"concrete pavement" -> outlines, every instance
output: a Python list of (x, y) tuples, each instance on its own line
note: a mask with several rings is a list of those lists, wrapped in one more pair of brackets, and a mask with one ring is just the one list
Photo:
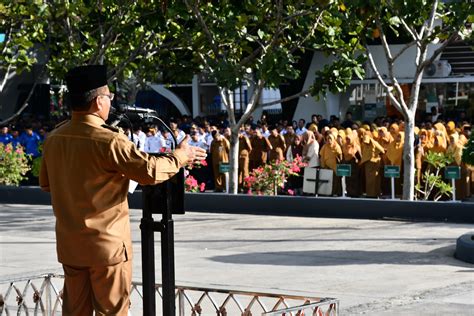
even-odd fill
[[(361, 220), (205, 213), (189, 213), (175, 216), (176, 262), (176, 283), (182, 285), (327, 297), (334, 297), (340, 300), (342, 315), (368, 314), (373, 315), (439, 315), (446, 313), (461, 315), (474, 315), (474, 265), (462, 262), (453, 257), (457, 237), (474, 229), (474, 225), (439, 222), (425, 222)], [(0, 283), (18, 276), (33, 275), (49, 272), (62, 273), (61, 267), (56, 261), (54, 229), (54, 219), (50, 206), (0, 204)], [(134, 261), (134, 280), (141, 281), (140, 235), (139, 222), (142, 210), (131, 210), (132, 232), (135, 256)], [(159, 258), (159, 241), (155, 249)], [(157, 282), (160, 282), (160, 273), (157, 269)], [(158, 257), (156, 265), (160, 267)]]

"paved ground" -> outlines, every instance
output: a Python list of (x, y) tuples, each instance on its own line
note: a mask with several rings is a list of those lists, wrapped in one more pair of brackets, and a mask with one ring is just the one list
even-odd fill
[[(333, 219), (194, 213), (176, 216), (175, 234), (176, 242), (176, 279), (178, 284), (206, 287), (213, 287), (338, 298), (341, 303), (341, 315), (365, 314), (374, 315), (442, 315), (446, 313), (460, 315), (474, 315), (474, 265), (456, 260), (453, 256), (456, 238), (465, 233), (474, 230), (474, 225), (436, 222), (421, 222)], [(55, 256), (54, 221), (51, 208), (47, 206), (13, 205), (0, 204), (0, 283), (18, 276), (31, 275), (47, 272), (62, 272)], [(140, 233), (138, 227), (141, 210), (131, 210), (135, 254), (134, 267), (134, 280), (141, 280)]]

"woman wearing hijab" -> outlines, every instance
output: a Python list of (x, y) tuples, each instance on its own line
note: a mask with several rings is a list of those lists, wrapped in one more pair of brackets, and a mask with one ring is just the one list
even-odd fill
[(348, 132), (346, 129), (346, 136), (344, 144), (342, 147), (343, 159), (342, 163), (351, 165), (351, 176), (346, 178), (346, 185), (347, 195), (351, 197), (358, 197), (361, 195), (360, 178), (360, 168), (358, 164), (362, 157), (361, 153), (360, 146), (356, 140), (357, 134), (352, 133), (352, 131)]
[[(378, 137), (376, 140), (384, 149), (386, 153), (388, 147), (394, 140), (391, 133), (390, 134), (388, 130), (385, 126), (378, 128)], [(381, 181), (382, 181), (382, 189), (383, 195), (389, 195), (391, 191), (391, 182), (389, 178), (387, 178), (383, 177)], [(388, 160), (385, 154), (383, 155), (382, 156), (382, 162), (381, 169), (383, 170), (384, 166), (389, 164)]]
[(390, 125), (389, 130), (390, 133), (393, 139), (395, 139), (399, 132), (400, 131), (399, 126), (398, 124), (394, 123)]
[(425, 158), (426, 154), (430, 151), (433, 145), (430, 139), (429, 132), (425, 129), (421, 129), (419, 132), (419, 140), (418, 144), (415, 149), (415, 162), (416, 172), (417, 184), (421, 184), (421, 180), (422, 180), (421, 176), (426, 168)]
[(364, 170), (365, 182), (365, 190), (367, 197), (371, 197), (378, 198), (381, 193), (381, 156), (384, 152), (384, 148), (376, 141), (372, 137), (371, 131), (366, 131), (363, 136), (361, 146), (362, 158), (360, 163)]
[[(290, 162), (294, 160), (297, 156), (302, 157), (303, 155), (303, 150), (302, 137), (297, 135), (293, 138), (293, 141), (288, 148), (286, 154), (286, 160)], [(301, 192), (303, 187), (303, 167), (301, 169), (298, 176), (290, 176), (288, 179), (288, 188), (294, 190), (298, 196)]]
[(341, 182), (339, 177), (336, 177), (336, 170), (338, 162), (342, 160), (342, 152), (341, 148), (337, 142), (336, 136), (332, 133), (329, 133), (326, 139), (326, 143), (323, 146), (320, 153), (320, 157), (321, 167), (325, 169), (331, 169), (333, 172), (333, 182), (332, 193), (337, 195), (341, 195)]
[(459, 166), (461, 173), (461, 178), (455, 181), (456, 191), (456, 200), (463, 200), (471, 195), (470, 188), (470, 172), (467, 167), (465, 163), (462, 162), (462, 153), (464, 147), (459, 138), (459, 133), (454, 133), (449, 136), (449, 145), (446, 153), (453, 158), (453, 163), (452, 161), (451, 166)]
[(313, 132), (308, 130), (302, 135), (302, 139), (303, 149), (302, 154), (303, 162), (307, 163), (307, 166), (302, 171), (304, 176), (304, 180), (308, 180), (310, 176), (309, 169), (307, 172), (307, 168), (313, 168), (321, 166), (320, 165), (319, 148), (319, 144), (316, 140)]
[(438, 153), (445, 153), (447, 148), (447, 133), (445, 128), (443, 124), (441, 123), (437, 123), (434, 125), (433, 138), (432, 136), (433, 142), (433, 146), (431, 150), (432, 151)]
[(308, 165), (308, 167), (316, 167), (320, 165), (319, 152), (319, 144), (316, 140), (313, 132), (311, 131), (306, 131), (303, 135), (303, 153), (302, 151), (303, 157), (303, 162), (306, 162)]
[[(403, 163), (402, 165), (403, 158), (404, 136), (404, 132), (399, 132), (393, 142), (388, 145), (386, 153), (387, 163), (388, 165), (397, 166), (400, 168), (400, 174), (403, 175)], [(395, 191), (397, 195), (402, 193), (401, 177), (395, 179)]]

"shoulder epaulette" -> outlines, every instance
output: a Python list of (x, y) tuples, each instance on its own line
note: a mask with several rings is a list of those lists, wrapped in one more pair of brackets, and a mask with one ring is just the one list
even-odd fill
[(63, 125), (68, 122), (69, 122), (69, 120), (65, 120), (55, 125), (55, 128), (57, 128)]
[(101, 126), (114, 132), (118, 132), (116, 133), (120, 132), (120, 129), (116, 127), (105, 124), (102, 124)]

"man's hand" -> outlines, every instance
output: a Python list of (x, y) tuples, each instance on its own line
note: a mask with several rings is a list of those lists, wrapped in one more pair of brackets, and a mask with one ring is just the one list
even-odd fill
[(177, 151), (178, 150), (185, 154), (188, 158), (187, 163), (190, 164), (194, 163), (196, 161), (200, 161), (206, 159), (207, 155), (206, 150), (203, 149), (199, 147), (191, 146), (188, 143), (188, 142), (190, 138), (188, 134), (177, 147)]

